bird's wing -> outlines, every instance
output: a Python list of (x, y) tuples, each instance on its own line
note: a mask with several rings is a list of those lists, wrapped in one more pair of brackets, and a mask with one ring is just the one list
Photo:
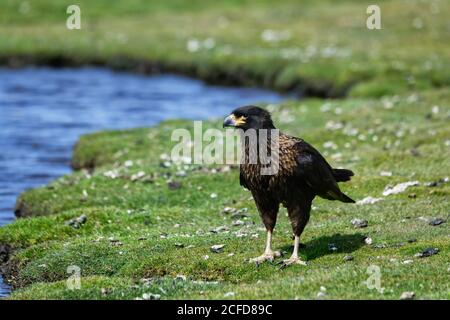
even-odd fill
[(312, 189), (312, 191), (321, 197), (332, 200), (341, 200), (342, 194), (333, 175), (332, 167), (327, 162), (321, 154), (314, 148), (303, 140), (298, 140), (294, 146), (295, 150), (295, 155), (297, 164), (296, 173), (298, 177)]
[[(244, 177), (241, 171), (240, 172), (240, 185), (245, 188), (248, 189), (249, 189), (247, 185)], [(240, 170), (242, 170), (241, 168)]]

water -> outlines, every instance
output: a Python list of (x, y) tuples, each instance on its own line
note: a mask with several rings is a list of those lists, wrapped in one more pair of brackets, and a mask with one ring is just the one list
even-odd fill
[[(73, 146), (79, 136), (86, 133), (106, 129), (119, 129), (153, 125), (163, 120), (171, 118), (204, 119), (223, 116), (239, 105), (261, 102), (276, 102), (282, 99), (281, 95), (260, 89), (223, 87), (207, 85), (200, 81), (173, 75), (143, 76), (114, 72), (99, 68), (65, 69), (35, 68), (16, 70), (0, 68), (0, 226), (10, 222), (14, 219), (13, 210), (16, 198), (23, 190), (45, 184), (57, 177), (71, 172), (69, 166)], [(7, 294), (10, 289), (0, 281), (0, 296)]]

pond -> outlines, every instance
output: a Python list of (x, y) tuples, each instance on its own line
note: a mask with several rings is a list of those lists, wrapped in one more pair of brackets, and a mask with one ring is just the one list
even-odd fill
[[(120, 129), (155, 125), (163, 120), (172, 118), (205, 119), (224, 116), (237, 106), (260, 102), (274, 103), (284, 99), (281, 95), (269, 91), (251, 88), (238, 88), (214, 86), (190, 78), (174, 75), (143, 76), (132, 74), (115, 72), (100, 68), (63, 68), (59, 69), (43, 68), (27, 68), (23, 69), (0, 69), (0, 226), (10, 222), (14, 219), (13, 209), (17, 197), (23, 190), (46, 184), (51, 180), (70, 172), (70, 159), (73, 146), (79, 136), (86, 133), (107, 129)], [(9, 289), (0, 278), (0, 296), (8, 295)]]

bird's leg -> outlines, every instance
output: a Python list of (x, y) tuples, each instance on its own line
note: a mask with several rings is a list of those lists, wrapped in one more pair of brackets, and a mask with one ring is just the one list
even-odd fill
[(310, 215), (311, 201), (306, 201), (306, 198), (303, 203), (288, 207), (288, 212), (291, 222), (294, 235), (294, 247), (293, 252), (290, 258), (281, 262), (281, 269), (294, 264), (302, 265), (306, 265), (307, 263), (299, 258), (298, 253), (299, 248), (300, 244), (300, 237), (306, 225), (309, 220)]
[(253, 263), (259, 264), (266, 261), (273, 261), (276, 257), (280, 257), (281, 253), (278, 251), (273, 251), (272, 248), (272, 231), (268, 229), (267, 234), (266, 247), (264, 253), (260, 256), (249, 260)]
[(298, 264), (299, 265), (307, 265), (307, 263), (299, 258), (298, 253), (299, 246), (300, 242), (300, 237), (296, 235), (294, 239), (294, 247), (293, 252), (290, 258), (282, 261), (281, 264), (281, 269), (282, 269), (290, 265)]

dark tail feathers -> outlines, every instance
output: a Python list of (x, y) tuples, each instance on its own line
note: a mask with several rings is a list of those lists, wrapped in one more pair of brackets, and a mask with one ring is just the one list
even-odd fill
[(333, 175), (337, 182), (341, 182), (350, 181), (351, 177), (355, 174), (350, 170), (346, 169), (333, 169)]
[(339, 200), (345, 203), (355, 203), (355, 201), (343, 193), (342, 193), (340, 198)]
[[(350, 170), (346, 169), (333, 169), (333, 175), (337, 182), (341, 182), (350, 181), (352, 176), (355, 174)], [(342, 193), (341, 194), (339, 200), (345, 203), (355, 203), (355, 201), (346, 195)]]

